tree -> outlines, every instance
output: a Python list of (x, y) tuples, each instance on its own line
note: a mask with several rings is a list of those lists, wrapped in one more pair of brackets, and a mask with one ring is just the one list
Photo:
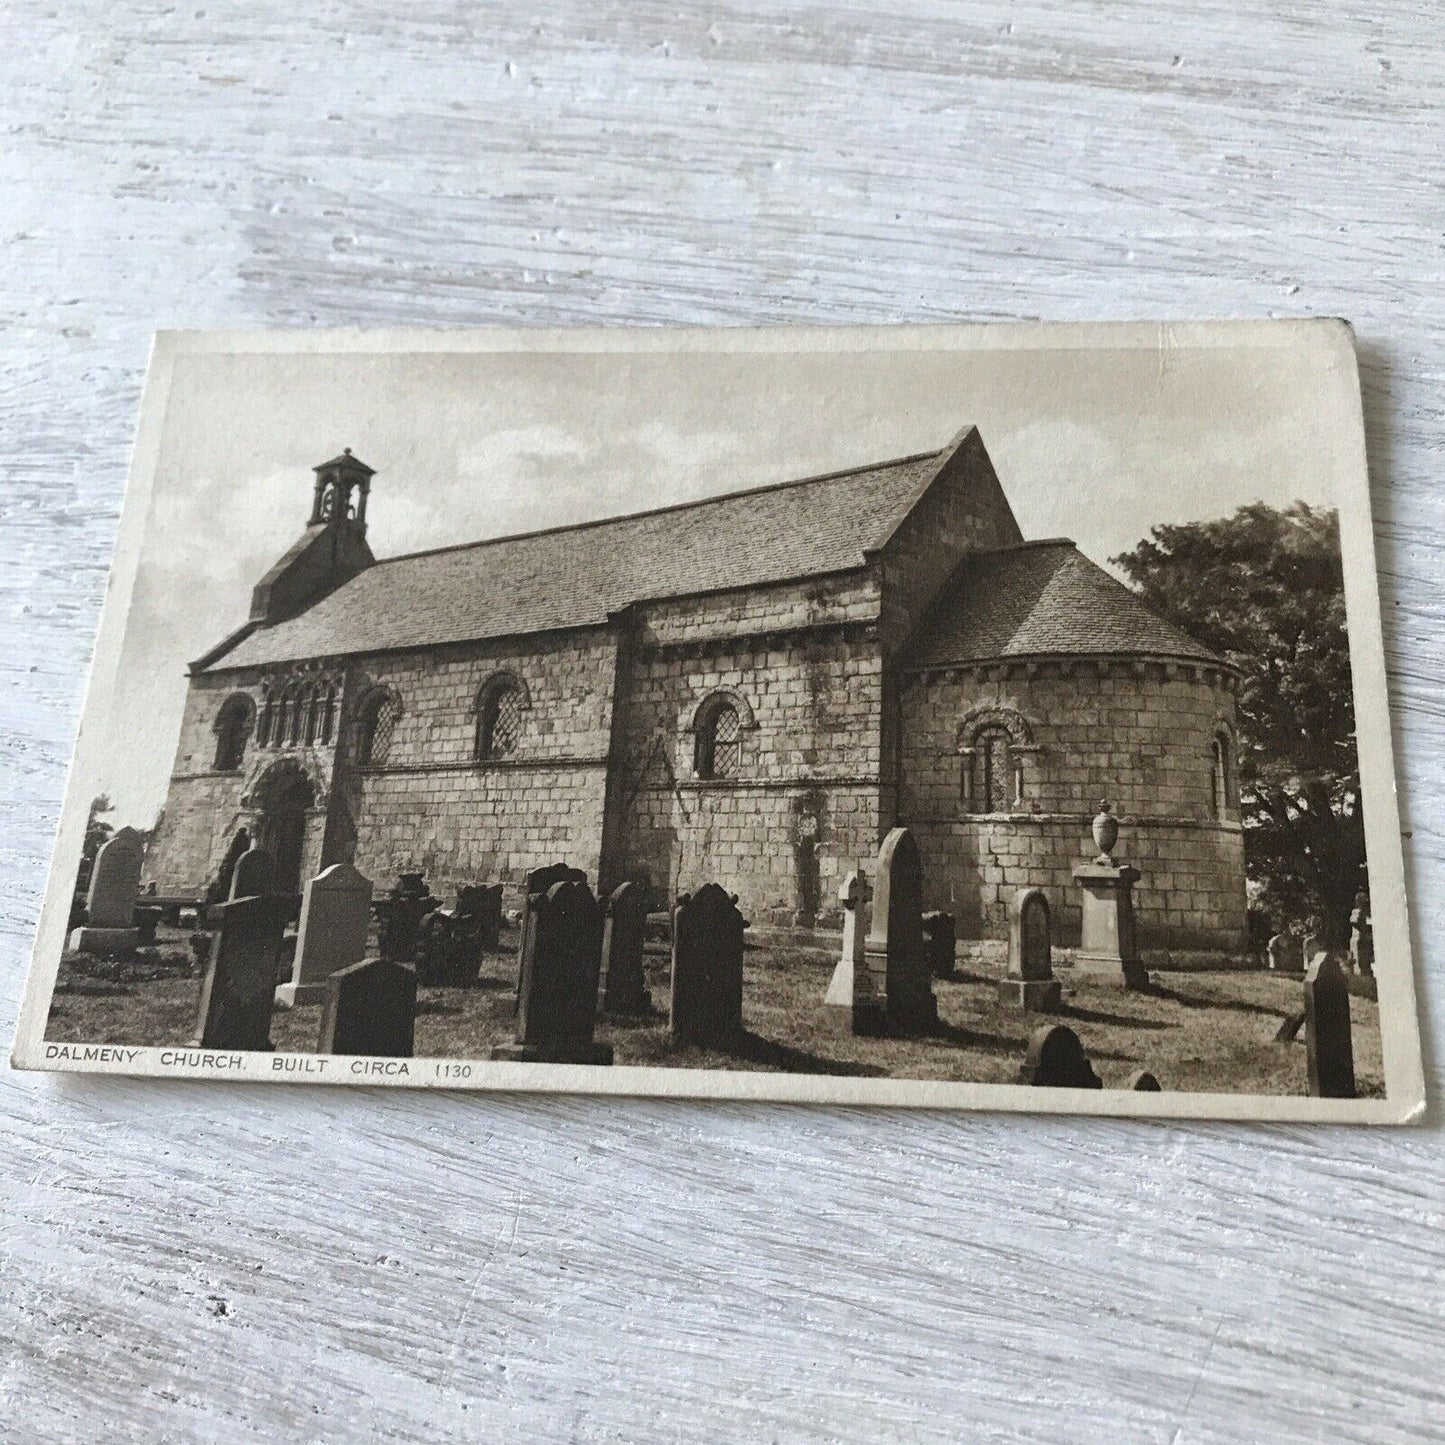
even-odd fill
[(1238, 696), (1239, 775), (1248, 874), (1268, 910), (1297, 918), (1313, 914), (1329, 948), (1348, 944), (1352, 903), (1366, 882), (1364, 838), (1337, 512), (1300, 501), (1282, 511), (1257, 502), (1215, 521), (1153, 528), (1149, 540), (1113, 559), (1152, 609), (1224, 656), (1241, 672)]
[(75, 890), (77, 895), (84, 897), (88, 891), (96, 857), (100, 849), (114, 832), (112, 825), (104, 821), (102, 815), (113, 811), (113, 806), (107, 794), (102, 793), (93, 798), (89, 808)]

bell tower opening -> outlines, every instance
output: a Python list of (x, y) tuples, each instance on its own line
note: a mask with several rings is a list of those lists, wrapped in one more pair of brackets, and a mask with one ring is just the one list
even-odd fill
[(366, 512), (370, 482), (375, 470), (353, 456), (349, 447), (338, 456), (314, 468), (315, 477), (313, 509), (308, 526), (318, 526), (351, 523), (364, 534), (366, 527)]

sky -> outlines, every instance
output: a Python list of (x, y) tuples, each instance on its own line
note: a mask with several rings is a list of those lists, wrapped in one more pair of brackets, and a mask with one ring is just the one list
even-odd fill
[(971, 346), (967, 349), (895, 348), (826, 350), (811, 330), (790, 350), (605, 351), (177, 354), (117, 667), (95, 669), (73, 786), (112, 798), (111, 823), (149, 827), (163, 803), (179, 732), (188, 664), (245, 620), (252, 586), (304, 529), (312, 500), (313, 467), (347, 447), (374, 468), (367, 536), (378, 557), (624, 513), (939, 448), (969, 424), (977, 425), (1026, 538), (1069, 536), (1097, 563), (1133, 547), (1157, 524), (1223, 517), (1249, 501), (1335, 503), (1357, 466), (1348, 428), (1321, 426), (1322, 407), (1353, 405), (1337, 347), (1322, 345)]

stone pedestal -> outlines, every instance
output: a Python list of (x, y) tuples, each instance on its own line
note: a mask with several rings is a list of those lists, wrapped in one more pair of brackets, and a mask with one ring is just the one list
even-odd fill
[(1030, 1012), (1054, 1013), (1059, 1011), (1062, 1005), (1061, 983), (1057, 979), (1033, 980), (1006, 978), (999, 982), (999, 1001), (1002, 1006)]
[(1133, 866), (1100, 859), (1075, 867), (1072, 874), (1082, 890), (1082, 921), (1080, 946), (1074, 957), (1074, 968), (1080, 973), (1128, 988), (1148, 988), (1148, 972), (1138, 954), (1132, 894), (1133, 887), (1142, 875)]

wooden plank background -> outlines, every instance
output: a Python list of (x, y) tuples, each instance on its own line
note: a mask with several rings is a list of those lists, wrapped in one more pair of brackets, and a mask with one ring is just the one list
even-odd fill
[[(11, 1033), (117, 516), (150, 330), (160, 326), (798, 321), (1348, 315), (1360, 335), (1419, 972), (1434, 1034), (1442, 995), (1442, 613), (1445, 9), (1435, 3), (892, 4), (421, 3), (11, 3), (0, 10), (0, 609), (0, 1032)], [(1441, 1437), (1442, 1157), (1435, 1127), (1398, 1131), (1082, 1122), (796, 1108), (439, 1096), (46, 1077), (0, 1072), (0, 1397), (13, 1439), (756, 1440), (1402, 1441)]]

